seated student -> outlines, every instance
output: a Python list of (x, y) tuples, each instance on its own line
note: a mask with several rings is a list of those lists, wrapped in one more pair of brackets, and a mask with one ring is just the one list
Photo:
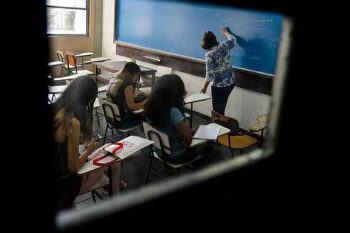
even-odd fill
[[(96, 184), (104, 174), (104, 169), (99, 169), (80, 177), (76, 172), (85, 164), (89, 155), (91, 155), (95, 147), (95, 143), (92, 139), (93, 114), (93, 105), (97, 95), (97, 84), (90, 76), (82, 76), (73, 80), (67, 87), (55, 103), (52, 104), (55, 153), (52, 161), (55, 171), (55, 180), (56, 184), (54, 188), (54, 196), (57, 210), (59, 209), (71, 207), (76, 197), (80, 192), (87, 191)], [(113, 193), (119, 193), (120, 183), (120, 164), (118, 163), (112, 166), (112, 176), (117, 185), (112, 185), (113, 189)], [(79, 153), (79, 144), (87, 143), (86, 151), (81, 156)]]
[[(168, 74), (170, 75), (165, 75), (158, 79), (153, 88), (150, 96), (145, 105), (145, 112), (150, 124), (156, 128), (169, 136), (169, 138), (172, 150), (172, 155), (162, 159), (174, 164), (180, 164), (188, 162), (195, 158), (199, 154), (204, 155), (203, 151), (208, 151), (208, 142), (192, 150), (188, 150), (188, 148), (192, 142), (192, 132), (185, 119), (186, 119), (184, 112), (184, 98), (186, 94), (186, 90), (183, 82), (179, 76), (174, 74)], [(191, 153), (185, 153), (189, 151)], [(161, 156), (158, 152), (157, 154)]]
[(139, 96), (135, 95), (135, 91), (138, 83), (140, 79), (141, 70), (137, 63), (129, 62), (124, 65), (123, 69), (116, 73), (116, 77), (110, 80), (106, 95), (108, 100), (118, 105), (120, 112), (122, 118), (127, 120), (128, 124), (133, 124), (137, 125), (142, 123), (143, 119), (142, 115), (138, 114), (134, 114), (133, 111), (142, 110), (147, 97), (139, 95)]

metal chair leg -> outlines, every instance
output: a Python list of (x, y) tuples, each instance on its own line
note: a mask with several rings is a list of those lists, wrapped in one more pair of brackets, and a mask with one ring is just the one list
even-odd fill
[(233, 152), (231, 145), (231, 139), (230, 135), (228, 135), (229, 149), (231, 153), (231, 157), (232, 159), (234, 155)]
[(209, 162), (211, 158), (213, 151), (214, 153), (214, 148), (215, 144), (212, 142), (210, 142), (209, 149), (206, 161), (205, 160), (205, 164), (206, 166)]
[(148, 183), (149, 178), (152, 164), (153, 160), (153, 155), (152, 157), (153, 149), (152, 144), (150, 147), (149, 145), (149, 150), (150, 150), (149, 154), (150, 158), (150, 162), (146, 178), (145, 183)]
[(145, 183), (147, 184), (149, 180), (150, 173), (153, 160), (152, 156), (150, 159), (150, 162), (147, 174)]
[(95, 191), (91, 191), (93, 201), (94, 201), (95, 204), (96, 202), (96, 198), (94, 192)]
[(111, 166), (108, 166), (108, 173), (107, 171), (109, 180), (109, 185), (108, 192), (111, 197), (113, 193), (113, 187), (112, 174), (112, 170)]
[(264, 129), (262, 129), (261, 134), (261, 139), (259, 143), (259, 147), (261, 148), (262, 147), (264, 138), (263, 139)]
[(104, 145), (105, 143), (105, 141), (107, 136), (108, 124), (106, 126), (103, 142)]
[(95, 109), (96, 120), (97, 119), (98, 126), (100, 126), (99, 115), (98, 117), (98, 113)]

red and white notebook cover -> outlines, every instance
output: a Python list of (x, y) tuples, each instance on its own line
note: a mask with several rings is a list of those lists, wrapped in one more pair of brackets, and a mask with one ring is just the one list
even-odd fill
[(93, 164), (96, 166), (106, 166), (110, 165), (116, 161), (121, 159), (116, 155), (121, 152), (124, 146), (123, 147), (123, 143), (118, 142), (116, 143), (106, 145), (103, 149), (103, 151), (107, 152), (106, 155), (99, 157), (93, 160)]

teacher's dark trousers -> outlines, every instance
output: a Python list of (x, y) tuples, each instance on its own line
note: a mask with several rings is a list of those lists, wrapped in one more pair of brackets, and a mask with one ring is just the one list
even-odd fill
[(225, 110), (228, 99), (229, 96), (235, 85), (235, 82), (233, 85), (226, 87), (219, 87), (211, 86), (212, 99), (212, 103), (213, 109), (214, 111), (223, 115), (225, 114)]

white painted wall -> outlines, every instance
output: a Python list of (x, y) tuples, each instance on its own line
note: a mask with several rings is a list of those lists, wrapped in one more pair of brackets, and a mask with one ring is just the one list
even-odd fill
[[(230, 96), (226, 108), (225, 115), (233, 117), (239, 121), (241, 128), (246, 129), (253, 123), (258, 115), (261, 114), (269, 113), (270, 96), (254, 92), (237, 87), (235, 87)], [(103, 19), (102, 26), (103, 24), (102, 35), (102, 56), (111, 58), (113, 60), (128, 60), (129, 58), (116, 55), (116, 46), (113, 42), (114, 34), (114, 8), (115, 0), (104, 0), (103, 5)], [(174, 70), (173, 72), (181, 77), (185, 84), (188, 94), (198, 93), (201, 89), (205, 81), (203, 77), (195, 76)], [(194, 111), (210, 116), (212, 108), (211, 100), (197, 103), (194, 104)], [(137, 63), (141, 65), (156, 69), (157, 66), (139, 61)], [(207, 95), (211, 95), (211, 88), (208, 87)]]

